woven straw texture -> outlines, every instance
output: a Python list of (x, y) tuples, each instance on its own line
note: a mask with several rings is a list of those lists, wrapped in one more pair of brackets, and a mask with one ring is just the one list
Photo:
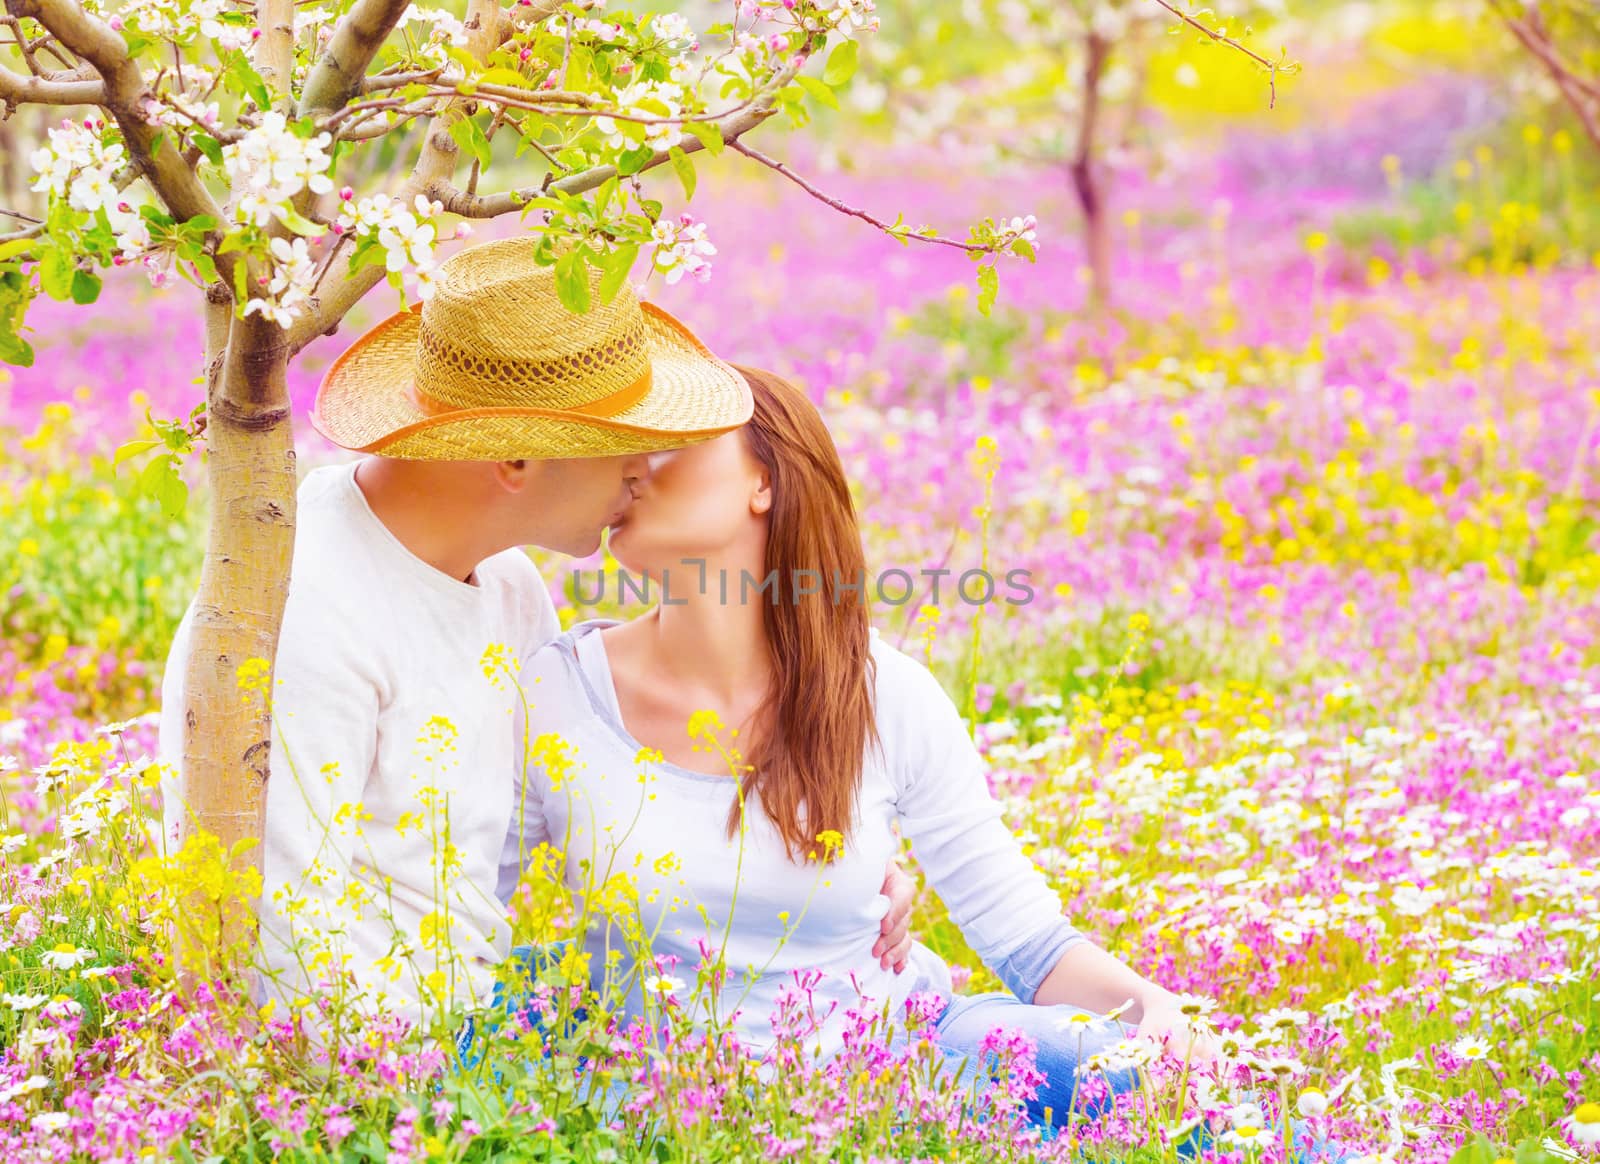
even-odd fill
[(607, 306), (599, 304), (597, 272), (591, 272), (592, 310), (583, 316), (568, 312), (556, 294), (553, 269), (536, 266), (528, 239), (491, 242), (459, 252), (440, 267), (435, 294), (424, 304), (385, 319), (353, 344), (329, 369), (319, 389), (312, 420), (317, 430), (342, 447), (407, 459), (517, 459), (615, 455), (681, 446), (731, 431), (749, 419), (752, 403), (744, 378), (709, 352), (678, 320), (650, 304), (640, 304), (626, 285)]

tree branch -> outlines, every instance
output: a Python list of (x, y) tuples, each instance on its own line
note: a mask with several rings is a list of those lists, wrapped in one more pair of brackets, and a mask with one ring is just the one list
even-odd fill
[(295, 0), (257, 0), (258, 27), (261, 34), (254, 47), (254, 64), (265, 83), (279, 95), (279, 103), (286, 111), (293, 110), (292, 71), (294, 56), (294, 38), (293, 29)]
[[(338, 109), (362, 89), (366, 71), (382, 45), (405, 13), (410, 0), (358, 0), (338, 25), (326, 49), (315, 63), (306, 81), (298, 107), (299, 115), (328, 113)], [(418, 79), (429, 74), (410, 74)]]
[(1266, 69), (1269, 74), (1269, 108), (1275, 108), (1276, 78), (1280, 72), (1292, 71), (1264, 57), (1223, 33), (1208, 26), (1194, 16), (1180, 9), (1169, 0), (1152, 0), (1185, 24), (1201, 32), (1215, 42), (1228, 45)]
[(30, 239), (41, 236), (45, 230), (45, 224), (39, 223), (8, 233), (0, 233), (0, 244)]
[[(380, 265), (370, 265), (338, 281), (326, 294), (313, 296), (310, 308), (286, 333), (290, 359), (316, 338), (334, 331), (352, 307), (385, 276), (385, 269)], [(418, 159), (400, 194), (400, 199), (407, 203), (417, 194), (426, 192), (437, 183), (448, 183), (460, 152), (450, 133), (443, 109), (430, 120)], [(499, 20), (498, 0), (469, 0), (465, 23), (468, 30), (468, 49), (478, 60), (484, 60), (500, 42), (501, 24)]]
[[(425, 83), (435, 81), (443, 71), (443, 65), (428, 70), (394, 73), (381, 73), (363, 78), (357, 91), (362, 94), (387, 91), (416, 83)], [(312, 88), (308, 80), (307, 93)], [(356, 94), (346, 94), (345, 100)]]
[[(145, 119), (141, 108), (149, 95), (138, 65), (130, 58), (121, 35), (70, 0), (5, 0), (11, 15), (35, 19), (47, 28), (64, 46), (98, 71), (103, 83), (102, 105), (121, 128), (127, 152), (135, 167), (174, 216), (183, 221), (205, 214), (220, 219), (222, 213), (194, 170), (185, 164), (178, 150), (168, 142), (165, 149), (156, 141), (162, 130)], [(218, 266), (231, 276), (235, 255), (217, 256)]]
[[(429, 197), (441, 201), (447, 211), (468, 218), (492, 218), (519, 209), (530, 199), (551, 190), (572, 194), (582, 193), (598, 187), (616, 174), (615, 166), (603, 165), (580, 171), (542, 185), (507, 191), (481, 197), (465, 193), (446, 182), (437, 183), (427, 191)], [(718, 121), (725, 142), (731, 144), (774, 114), (769, 104), (773, 94), (787, 83), (790, 73), (786, 71), (781, 80), (770, 85), (742, 111)], [(658, 151), (641, 168), (640, 172), (662, 165), (671, 159), (669, 151)], [(689, 137), (678, 146), (686, 153), (695, 153), (705, 149), (699, 138)]]
[(1560, 56), (1540, 22), (1516, 18), (1501, 4), (1491, 0), (1491, 6), (1525, 49), (1537, 59), (1556, 85), (1568, 105), (1577, 117), (1584, 132), (1596, 149), (1600, 149), (1600, 84), (1592, 83), (1576, 73)]
[(37, 104), (65, 106), (102, 104), (105, 98), (105, 87), (99, 80), (55, 80), (40, 76), (24, 76), (0, 67), (0, 106), (4, 106), (4, 115), (9, 115), (11, 108), (25, 104)]
[(989, 253), (993, 248), (974, 243), (967, 243), (937, 235), (930, 235), (913, 232), (902, 233), (894, 226), (862, 210), (826, 194), (782, 163), (736, 140), (726, 142), (730, 148), (764, 165), (789, 179), (815, 198), (842, 214), (860, 219), (897, 239), (940, 245), (968, 252)]

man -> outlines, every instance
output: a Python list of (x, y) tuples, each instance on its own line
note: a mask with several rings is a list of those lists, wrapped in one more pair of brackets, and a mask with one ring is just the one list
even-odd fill
[[(522, 545), (587, 556), (630, 503), (630, 483), (649, 474), (649, 453), (703, 441), (744, 424), (752, 409), (747, 383), (669, 315), (622, 290), (611, 303), (576, 316), (559, 304), (551, 269), (537, 267), (526, 239), (493, 242), (462, 251), (443, 264), (432, 299), (379, 323), (338, 358), (319, 387), (312, 424), (334, 443), (372, 456), (309, 473), (299, 490), (298, 534), (272, 689), (274, 731), (263, 840), (260, 914), (265, 994), (290, 1005), (392, 1010), (426, 1022), (489, 1003), (496, 965), (509, 951), (509, 925), (494, 890), (523, 750), (521, 663), (560, 630), (551, 598)], [(182, 814), (183, 679), (190, 637), (188, 616), (175, 637), (165, 675), (161, 732), (167, 836), (173, 840)], [(884, 961), (904, 962), (910, 892), (902, 874), (892, 868), (884, 889), (895, 901), (876, 948)]]

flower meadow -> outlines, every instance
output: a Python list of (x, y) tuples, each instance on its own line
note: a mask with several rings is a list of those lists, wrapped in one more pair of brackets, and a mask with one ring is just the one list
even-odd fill
[[(822, 404), (858, 493), (878, 631), (928, 659), (969, 717), (1010, 820), (1080, 929), (1189, 1002), (1224, 1054), (1203, 1066), (1131, 1038), (1091, 1063), (1067, 1127), (1046, 1140), (1022, 1116), (1037, 1075), (1032, 1045), (997, 1031), (982, 1086), (964, 1092), (935, 1068), (929, 999), (889, 1016), (862, 1004), (841, 1057), (819, 1063), (804, 1053), (808, 983), (798, 980), (764, 1057), (671, 1016), (727, 983), (711, 949), (700, 965), (658, 967), (665, 1045), (620, 1022), (559, 957), (539, 971), (535, 1014), (480, 1016), (474, 1061), (461, 1068), (450, 1014), (410, 1028), (330, 989), (316, 1016), (255, 1006), (245, 980), (176, 972), (169, 936), (178, 926), (219, 947), (225, 931), (205, 906), (240, 888), (205, 844), (161, 852), (153, 728), (164, 651), (195, 583), (205, 499), (203, 466), (185, 464), (194, 499), (179, 513), (143, 493), (113, 450), (198, 402), (199, 335), (192, 302), (131, 277), (108, 285), (124, 312), (35, 306), (37, 367), (0, 372), (0, 1124), (4, 1160), (1174, 1160), (1345, 1159), (1480, 1164), (1592, 1158), (1600, 1143), (1600, 258), (1576, 243), (1587, 211), (1570, 135), (1527, 132), (1480, 77), (1452, 74), (1375, 86), (1340, 117), (1214, 125), (1160, 170), (1119, 172), (1117, 305), (1088, 314), (1061, 174), (1023, 170), (991, 183), (953, 178), (926, 146), (828, 177), (851, 202), (951, 222), (1034, 199), (1041, 260), (1007, 265), (994, 313), (980, 315), (962, 256), (890, 243), (776, 182), (733, 180), (701, 197), (690, 248), (694, 279), (649, 288), (723, 354), (795, 377)], [(550, 944), (586, 923), (536, 872), (514, 902), (518, 940)], [(914, 933), (962, 969), (958, 988), (994, 988), (931, 892), (922, 893)], [(376, 302), (292, 369), (302, 416), (322, 367), (386, 306)], [(566, 620), (612, 611), (586, 602), (580, 564), (537, 555)], [(591, 908), (625, 916), (631, 883), (620, 875), (595, 886)], [(1142, 1087), (1109, 1103), (1100, 1075), (1138, 1065)], [(333, 458), (301, 424), (303, 463)]]

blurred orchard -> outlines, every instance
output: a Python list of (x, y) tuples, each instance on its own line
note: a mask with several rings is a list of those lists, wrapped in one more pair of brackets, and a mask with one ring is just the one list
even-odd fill
[[(0, 835), (0, 1158), (7, 1160), (1165, 1160), (1203, 1122), (1211, 1160), (1291, 1159), (1284, 1114), (1364, 1161), (1518, 1164), (1600, 1154), (1600, 14), (1589, 0), (1278, 0), (1200, 8), (1179, 0), (754, 0), (715, 4), (461, 3), (8, 0), (0, 28)], [(873, 596), (880, 633), (927, 658), (968, 715), (1010, 819), (1075, 922), (1145, 974), (1186, 993), (1226, 1053), (1204, 1068), (1131, 1041), (1098, 1068), (1138, 1062), (1147, 1085), (1045, 1143), (1022, 1118), (1033, 1049), (1009, 1044), (974, 1110), (933, 1070), (925, 1038), (893, 1042), (868, 1014), (841, 1060), (789, 1059), (769, 1087), (746, 1086), (764, 1066), (722, 1032), (683, 1026), (662, 1056), (591, 999), (550, 983), (546, 1032), (505, 1024), (474, 1072), (450, 1070), (450, 1025), (371, 1021), (331, 994), (316, 1038), (308, 1016), (254, 1007), (248, 985), (252, 831), (196, 830), (176, 852), (160, 846), (153, 725), (166, 646), (211, 557), (204, 597), (222, 612), (189, 686), (206, 731), (186, 749), (185, 776), (218, 818), (258, 804), (261, 774), (228, 762), (267, 732), (266, 705), (216, 660), (271, 656), (292, 540), (295, 471), (341, 459), (305, 422), (318, 377), (361, 329), (429, 292), (435, 266), (460, 245), (521, 233), (578, 310), (632, 280), (727, 357), (796, 378), (823, 408), (856, 486), (872, 568), (909, 577)], [(518, 939), (547, 942), (585, 923), (535, 875), (514, 901)], [(976, 989), (994, 985), (929, 892), (913, 926)], [(537, 553), (566, 621), (615, 611), (586, 604), (571, 562)], [(1027, 572), (1027, 596), (956, 584), (978, 570)], [(595, 887), (593, 909), (627, 910), (626, 881)], [(613, 1084), (629, 1097), (618, 1114), (596, 1101)]]

